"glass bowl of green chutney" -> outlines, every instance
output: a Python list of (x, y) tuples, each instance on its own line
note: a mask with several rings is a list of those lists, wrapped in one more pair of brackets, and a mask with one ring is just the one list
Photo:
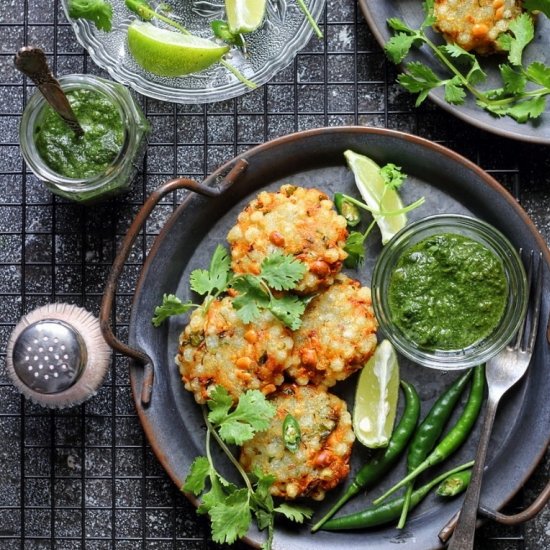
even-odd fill
[(519, 253), (502, 233), (486, 222), (469, 216), (448, 214), (427, 217), (405, 227), (385, 245), (374, 267), (372, 282), (373, 307), (381, 329), (399, 352), (419, 365), (446, 370), (467, 368), (483, 363), (503, 349), (517, 332), (527, 308), (528, 288), (525, 270)]
[(23, 156), (30, 170), (55, 194), (80, 203), (94, 203), (129, 190), (146, 147), (150, 126), (145, 116), (127, 88), (120, 84), (94, 75), (73, 74), (59, 77), (59, 82), (68, 99), (74, 113), (84, 131), (83, 135), (77, 135), (50, 106), (41, 93), (36, 92), (27, 103), (20, 123), (20, 145)]

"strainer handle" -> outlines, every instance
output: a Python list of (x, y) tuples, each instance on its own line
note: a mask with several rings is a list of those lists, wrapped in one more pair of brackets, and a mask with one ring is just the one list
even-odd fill
[(210, 197), (220, 196), (230, 186), (247, 167), (247, 162), (243, 159), (239, 159), (215, 188), (184, 178), (173, 179), (163, 184), (151, 193), (131, 224), (119, 248), (108, 276), (102, 300), (99, 317), (101, 330), (106, 341), (113, 349), (129, 357), (142, 364), (144, 369), (143, 380), (141, 391), (141, 402), (145, 407), (150, 402), (154, 378), (154, 364), (151, 358), (141, 350), (129, 346), (118, 339), (113, 333), (111, 323), (112, 308), (119, 278), (132, 249), (133, 245), (143, 226), (151, 213), (162, 198), (169, 193), (182, 188)]

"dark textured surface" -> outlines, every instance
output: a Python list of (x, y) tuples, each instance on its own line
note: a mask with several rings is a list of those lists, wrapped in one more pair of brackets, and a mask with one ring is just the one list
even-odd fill
[[(545, 238), (550, 241), (550, 151), (547, 147), (530, 145), (500, 138), (470, 127), (430, 104), (414, 111), (409, 97), (393, 84), (395, 73), (377, 46), (353, 0), (329, 0), (324, 18), (326, 39), (312, 41), (291, 66), (280, 73), (270, 84), (238, 99), (206, 106), (175, 105), (140, 98), (154, 129), (148, 155), (131, 194), (89, 210), (55, 198), (26, 170), (18, 149), (18, 122), (31, 88), (12, 67), (13, 52), (28, 42), (45, 48), (56, 73), (85, 72), (102, 74), (81, 50), (55, 2), (3, 0), (0, 15), (0, 295), (0, 350), (4, 352), (8, 336), (21, 315), (47, 302), (62, 301), (80, 304), (97, 314), (106, 275), (119, 242), (145, 196), (166, 179), (180, 174), (199, 180), (222, 163), (255, 144), (301, 129), (348, 124), (363, 124), (405, 130), (442, 143), (463, 154), (487, 170), (518, 198)], [(143, 438), (130, 393), (126, 358), (115, 356), (112, 369), (98, 395), (81, 407), (60, 412), (50, 412), (24, 400), (8, 382), (3, 353), (0, 359), (0, 550), (25, 549), (194, 549), (218, 548), (206, 540), (207, 527), (167, 478)], [(153, 214), (133, 251), (120, 286), (114, 313), (118, 337), (126, 339), (132, 291), (146, 252), (169, 214), (181, 200), (183, 192), (166, 198)], [(550, 512), (548, 508), (526, 526), (510, 528), (490, 524), (478, 533), (478, 550), (538, 550), (550, 547)], [(531, 501), (549, 477), (549, 454), (510, 507), (512, 511)]]

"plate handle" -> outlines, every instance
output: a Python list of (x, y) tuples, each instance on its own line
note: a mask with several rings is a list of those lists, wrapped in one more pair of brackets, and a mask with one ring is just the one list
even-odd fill
[[(497, 522), (507, 525), (516, 525), (530, 520), (538, 514), (550, 500), (550, 481), (528, 508), (519, 513), (511, 515), (507, 515), (481, 506), (479, 510), (480, 515)], [(450, 538), (454, 531), (458, 518), (459, 512), (457, 512), (442, 529), (438, 535), (442, 543), (446, 543)]]
[(179, 178), (171, 180), (163, 184), (151, 193), (133, 221), (119, 248), (108, 276), (102, 300), (99, 317), (102, 334), (109, 345), (116, 351), (135, 360), (143, 365), (144, 371), (143, 382), (141, 390), (141, 404), (146, 407), (150, 402), (154, 378), (154, 365), (152, 359), (143, 351), (133, 348), (122, 342), (114, 335), (111, 325), (111, 314), (118, 281), (135, 241), (148, 217), (162, 198), (169, 193), (182, 188), (210, 197), (215, 197), (224, 193), (238, 178), (248, 165), (247, 160), (239, 159), (231, 168), (227, 174), (216, 181), (217, 186), (213, 187), (185, 178)]

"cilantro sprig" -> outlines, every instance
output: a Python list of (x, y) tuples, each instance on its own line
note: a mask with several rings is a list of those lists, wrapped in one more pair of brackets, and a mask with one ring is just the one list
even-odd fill
[[(276, 505), (269, 491), (275, 479), (273, 475), (268, 475), (256, 468), (252, 474), (247, 474), (229, 449), (228, 444), (242, 444), (251, 439), (256, 433), (266, 430), (275, 414), (275, 408), (259, 390), (250, 390), (242, 394), (236, 406), (228, 392), (221, 386), (216, 386), (207, 402), (208, 412), (203, 408), (206, 427), (206, 455), (195, 458), (182, 489), (202, 498), (197, 513), (208, 514), (211, 521), (212, 538), (215, 542), (231, 544), (246, 534), (255, 519), (259, 530), (266, 530), (266, 540), (262, 546), (263, 550), (270, 550), (272, 546), (275, 516), (280, 514), (293, 521), (301, 523), (312, 515), (312, 509), (287, 503)], [(244, 487), (240, 488), (220, 474), (216, 468), (212, 457), (211, 446), (212, 438), (218, 443), (244, 481)]]
[(187, 312), (194, 307), (203, 307), (207, 309), (212, 301), (231, 288), (238, 292), (232, 303), (240, 319), (247, 324), (256, 321), (264, 310), (268, 310), (292, 330), (298, 329), (308, 300), (284, 292), (294, 289), (307, 270), (306, 265), (290, 255), (275, 251), (261, 262), (259, 274), (236, 275), (231, 272), (228, 251), (219, 244), (213, 254), (208, 270), (199, 268), (191, 273), (190, 280), (191, 289), (198, 294), (205, 297), (202, 306), (195, 304), (190, 301), (183, 302), (173, 294), (164, 295), (162, 304), (156, 308), (152, 322), (157, 328), (170, 316)]
[[(417, 95), (416, 106), (419, 106), (433, 89), (443, 87), (445, 92), (445, 99), (449, 104), (462, 105), (469, 93), (474, 97), (478, 106), (497, 117), (508, 116), (521, 123), (539, 117), (545, 110), (547, 97), (550, 93), (550, 67), (540, 62), (533, 62), (526, 67), (522, 65), (524, 49), (535, 37), (533, 16), (529, 13), (522, 13), (510, 23), (508, 32), (500, 34), (498, 41), (499, 45), (507, 54), (507, 63), (500, 64), (499, 69), (502, 84), (499, 88), (483, 90), (477, 87), (486, 80), (486, 76), (476, 56), (455, 44), (435, 45), (425, 32), (434, 23), (433, 10), (433, 0), (428, 0), (423, 3), (426, 16), (419, 29), (413, 29), (400, 19), (392, 18), (386, 22), (395, 33), (385, 46), (385, 51), (391, 61), (397, 64), (405, 60), (412, 48), (425, 45), (431, 49), (442, 68), (448, 72), (448, 77), (442, 77), (425, 64), (417, 61), (406, 63), (404, 72), (397, 79), (400, 85), (408, 91)], [(550, 17), (550, 0), (527, 0), (523, 6), (529, 11), (541, 11)]]
[(381, 218), (394, 216), (406, 213), (415, 209), (423, 204), (425, 199), (422, 197), (409, 205), (399, 209), (391, 210), (384, 209), (384, 198), (387, 191), (398, 191), (404, 183), (407, 177), (400, 167), (392, 163), (389, 163), (380, 168), (380, 174), (384, 182), (384, 189), (378, 203), (378, 208), (372, 208), (363, 202), (348, 195), (342, 194), (343, 200), (355, 205), (361, 209), (368, 211), (373, 217), (365, 231), (351, 231), (348, 236), (344, 248), (348, 255), (345, 261), (346, 266), (352, 268), (356, 268), (364, 262), (365, 258), (365, 242), (377, 223)]

